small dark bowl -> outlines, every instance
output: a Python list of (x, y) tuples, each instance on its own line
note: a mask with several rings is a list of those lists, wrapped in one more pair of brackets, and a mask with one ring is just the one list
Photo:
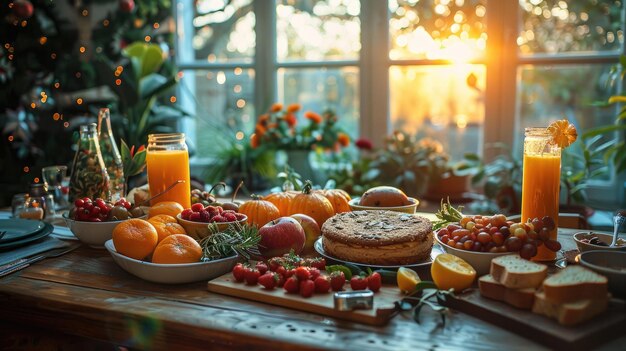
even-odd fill
[(622, 298), (626, 298), (626, 252), (602, 250), (590, 251), (582, 252), (579, 257), (579, 263), (584, 266), (608, 278), (609, 290), (616, 296)]

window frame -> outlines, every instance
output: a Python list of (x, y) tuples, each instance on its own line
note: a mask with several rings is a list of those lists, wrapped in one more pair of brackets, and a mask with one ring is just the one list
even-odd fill
[[(199, 69), (215, 70), (241, 68), (251, 68), (255, 70), (254, 93), (255, 115), (265, 108), (268, 102), (275, 101), (278, 95), (278, 71), (282, 68), (318, 68), (359, 67), (359, 136), (367, 138), (380, 147), (384, 136), (391, 133), (389, 71), (392, 66), (416, 66), (451, 65), (448, 60), (390, 60), (389, 55), (390, 42), (388, 1), (361, 0), (360, 20), (361, 24), (361, 51), (358, 59), (338, 61), (293, 61), (279, 62), (277, 58), (276, 41), (276, 0), (252, 0), (255, 19), (256, 44), (253, 62), (210, 62), (188, 59), (182, 51), (190, 49), (191, 36), (185, 36), (185, 32), (193, 31), (190, 21), (183, 21), (193, 5), (190, 0), (175, 0), (176, 35), (175, 46), (177, 51), (176, 62), (181, 71)], [(485, 110), (482, 134), (483, 150), (479, 150), (487, 160), (494, 157), (493, 150), (485, 149), (485, 145), (500, 141), (508, 141), (513, 147), (517, 136), (515, 132), (519, 123), (517, 94), (520, 82), (518, 69), (525, 65), (616, 64), (621, 54), (626, 54), (626, 40), (619, 52), (574, 53), (522, 55), (518, 49), (517, 38), (519, 33), (520, 9), (518, 0), (490, 1), (486, 4), (487, 44), (485, 57), (468, 63), (486, 65)], [(613, 174), (610, 181), (592, 182), (591, 201), (606, 207), (608, 202), (615, 204), (624, 202), (623, 183), (626, 177)], [(184, 108), (196, 105), (194, 99), (181, 91), (181, 103)], [(182, 126), (183, 131), (194, 130), (195, 121), (183, 121)], [(192, 165), (203, 166), (211, 162), (206, 159), (191, 158)], [(621, 21), (626, 31), (626, 1), (622, 5)], [(184, 29), (180, 28), (179, 23), (184, 23)]]

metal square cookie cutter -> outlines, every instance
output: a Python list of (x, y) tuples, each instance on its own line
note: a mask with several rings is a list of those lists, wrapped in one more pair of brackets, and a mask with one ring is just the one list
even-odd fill
[(369, 290), (360, 290), (358, 291), (346, 291), (336, 292), (334, 295), (334, 309), (341, 311), (350, 311), (356, 309), (373, 309), (373, 303), (374, 293)]

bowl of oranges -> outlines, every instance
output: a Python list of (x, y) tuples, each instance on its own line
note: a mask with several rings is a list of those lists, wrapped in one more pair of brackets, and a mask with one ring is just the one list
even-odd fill
[(116, 264), (129, 273), (147, 281), (166, 284), (180, 284), (212, 279), (231, 270), (239, 259), (237, 255), (205, 262), (202, 260), (203, 252), (201, 245), (195, 239), (188, 235), (185, 230), (174, 217), (166, 214), (160, 214), (147, 219), (130, 219), (119, 224), (114, 228), (111, 239), (105, 242), (105, 246)]
[(113, 229), (119, 224), (128, 219), (133, 218), (145, 218), (147, 216), (142, 209), (133, 207), (129, 202), (122, 198), (114, 203), (108, 202), (99, 198), (95, 199), (85, 198), (80, 199), (76, 199), (72, 208), (68, 213), (63, 213), (63, 217), (67, 226), (70, 230), (80, 241), (89, 246), (95, 248), (103, 248), (106, 241), (112, 238)]

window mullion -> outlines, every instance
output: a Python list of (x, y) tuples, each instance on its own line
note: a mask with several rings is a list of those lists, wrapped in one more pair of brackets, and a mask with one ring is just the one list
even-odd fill
[(255, 54), (254, 58), (255, 78), (254, 84), (255, 88), (255, 106), (256, 112), (266, 110), (276, 100), (277, 92), (276, 51), (276, 4), (275, 0), (268, 0), (266, 1), (254, 1), (254, 7), (256, 22), (255, 29), (256, 37)]
[(371, 0), (361, 0), (361, 45), (359, 69), (360, 73), (360, 135), (369, 139), (377, 146), (382, 146), (384, 136), (388, 134), (389, 124), (389, 50), (389, 26), (387, 1)]
[(517, 50), (516, 38), (518, 27), (518, 2), (513, 0), (497, 1), (488, 1), (487, 26), (488, 41), (487, 48), (487, 60), (485, 96), (485, 121), (483, 131), (483, 153), (486, 158), (492, 158), (494, 150), (490, 150), (487, 146), (495, 142), (501, 142), (512, 143), (516, 124), (516, 108)]

